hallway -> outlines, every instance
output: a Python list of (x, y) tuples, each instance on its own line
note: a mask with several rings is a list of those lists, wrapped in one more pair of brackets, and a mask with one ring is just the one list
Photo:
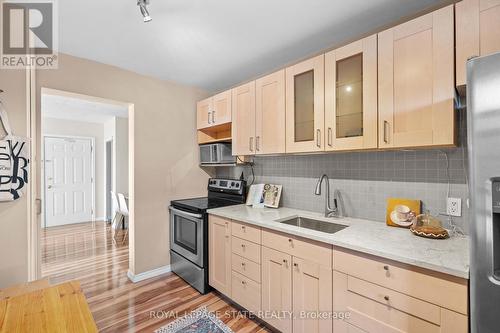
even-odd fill
[(123, 236), (121, 229), (116, 236), (117, 244), (113, 243), (111, 233), (104, 222), (96, 222), (96, 228), (92, 229), (92, 223), (87, 223), (42, 229), (41, 243), (42, 251), (42, 277), (49, 277), (51, 285), (74, 279), (79, 280), (100, 332), (151, 332), (180, 316), (202, 306), (207, 306), (210, 311), (217, 312), (218, 316), (235, 332), (263, 332), (268, 331), (251, 320), (233, 313), (236, 309), (227, 303), (216, 293), (212, 292), (206, 295), (201, 295), (174, 274), (170, 273), (134, 284), (127, 278), (128, 262), (128, 242), (120, 243)]

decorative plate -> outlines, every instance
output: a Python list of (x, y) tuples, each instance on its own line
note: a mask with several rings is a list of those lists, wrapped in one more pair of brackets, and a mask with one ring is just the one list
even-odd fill
[(415, 227), (411, 226), (410, 231), (414, 234), (418, 236), (433, 239), (444, 239), (449, 237), (448, 231), (443, 228), (429, 227)]

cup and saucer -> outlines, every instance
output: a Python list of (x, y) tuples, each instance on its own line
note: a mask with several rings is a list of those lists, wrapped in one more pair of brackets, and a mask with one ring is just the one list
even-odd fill
[(390, 215), (390, 217), (391, 221), (396, 224), (402, 227), (408, 227), (412, 225), (415, 217), (415, 213), (411, 211), (411, 210), (408, 206), (404, 205), (396, 205)]

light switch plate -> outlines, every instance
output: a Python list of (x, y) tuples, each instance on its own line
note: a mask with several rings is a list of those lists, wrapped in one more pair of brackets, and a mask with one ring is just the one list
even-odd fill
[(461, 198), (447, 198), (447, 214), (451, 216), (459, 217), (462, 216), (462, 202)]

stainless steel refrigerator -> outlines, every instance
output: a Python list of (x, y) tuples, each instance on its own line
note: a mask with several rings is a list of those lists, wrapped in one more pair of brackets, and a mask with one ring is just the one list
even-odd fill
[(467, 65), (467, 89), (468, 143), (471, 209), (470, 224), (470, 235), (471, 239), (470, 250), (470, 324), (472, 333), (500, 333), (500, 53), (488, 56), (475, 58), (469, 61)]

